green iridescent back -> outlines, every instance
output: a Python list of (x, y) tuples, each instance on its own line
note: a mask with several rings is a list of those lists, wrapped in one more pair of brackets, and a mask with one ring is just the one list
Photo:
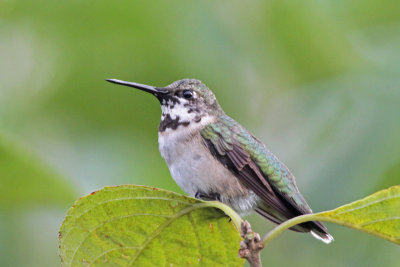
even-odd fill
[(270, 185), (291, 202), (297, 206), (306, 213), (312, 212), (310, 208), (297, 188), (294, 177), (287, 167), (258, 140), (242, 126), (227, 115), (224, 114), (219, 117), (218, 121), (207, 126), (201, 131), (201, 135), (207, 140), (213, 143), (215, 148), (222, 157), (225, 154), (234, 147), (234, 143), (238, 144), (250, 155), (251, 159), (258, 167)]

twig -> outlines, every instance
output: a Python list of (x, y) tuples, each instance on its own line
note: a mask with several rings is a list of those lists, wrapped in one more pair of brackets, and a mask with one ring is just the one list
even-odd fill
[(258, 233), (252, 231), (250, 223), (247, 221), (242, 221), (241, 226), (241, 235), (243, 239), (240, 244), (239, 257), (244, 258), (249, 262), (251, 267), (262, 267), (260, 256), (260, 252), (264, 247), (261, 239)]

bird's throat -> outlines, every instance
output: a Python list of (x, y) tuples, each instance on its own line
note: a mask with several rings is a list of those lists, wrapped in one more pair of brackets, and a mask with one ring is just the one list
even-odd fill
[(171, 114), (167, 114), (163, 116), (162, 117), (159, 127), (159, 132), (162, 133), (166, 131), (168, 129), (175, 130), (180, 126), (186, 127), (189, 126), (190, 122), (191, 121), (181, 121), (181, 119), (179, 115), (176, 115), (174, 119), (169, 115)]
[(162, 112), (161, 121), (159, 127), (159, 132), (162, 133), (171, 130), (175, 130), (181, 127), (187, 127), (193, 124), (199, 124), (203, 118), (207, 114), (192, 106), (190, 102), (184, 99), (179, 99), (171, 97), (170, 98), (161, 100), (161, 108)]

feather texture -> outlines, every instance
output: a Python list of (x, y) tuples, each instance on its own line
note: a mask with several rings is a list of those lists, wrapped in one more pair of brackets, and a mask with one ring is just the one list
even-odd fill
[[(208, 125), (200, 132), (207, 146), (215, 157), (226, 167), (231, 170), (244, 186), (255, 193), (262, 201), (255, 210), (260, 214), (275, 223), (279, 223), (299, 215), (311, 213), (311, 209), (300, 193), (297, 187), (293, 176), (286, 166), (282, 163), (257, 139), (238, 123), (226, 115), (224, 115), (216, 122)], [(292, 230), (304, 232), (313, 231), (322, 238), (328, 238), (328, 234), (324, 225), (319, 222), (308, 222), (295, 227)]]

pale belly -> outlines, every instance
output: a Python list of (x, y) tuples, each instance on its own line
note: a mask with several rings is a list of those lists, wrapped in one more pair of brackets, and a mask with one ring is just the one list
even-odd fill
[(171, 175), (177, 184), (181, 187), (184, 192), (193, 197), (199, 192), (206, 194), (219, 194), (221, 201), (243, 214), (251, 210), (258, 201), (258, 199), (253, 192), (246, 189), (239, 181), (236, 176), (218, 161), (208, 150), (199, 134), (188, 140), (180, 138), (174, 131), (170, 133), (159, 136), (159, 149), (169, 168)]

